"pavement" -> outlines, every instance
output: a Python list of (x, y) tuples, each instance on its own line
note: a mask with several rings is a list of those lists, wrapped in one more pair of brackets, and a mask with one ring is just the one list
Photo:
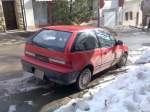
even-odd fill
[[(29, 74), (22, 71), (21, 63), (20, 62), (20, 58), (24, 53), (24, 48), (25, 42), (27, 38), (28, 37), (34, 33), (30, 32), (24, 32), (14, 33), (10, 32), (12, 33), (1, 33), (0, 36), (0, 89), (0, 112), (8, 112), (13, 108), (15, 112), (52, 112), (52, 111), (69, 102), (71, 99), (76, 98), (80, 98), (82, 97), (84, 93), (88, 91), (88, 89), (80, 92), (75, 90), (73, 85), (67, 86), (63, 86), (52, 83), (47, 84), (43, 83), (39, 84), (36, 83), (37, 81), (33, 76), (32, 74)], [(148, 32), (144, 32), (139, 29), (135, 29), (131, 31), (130, 29), (126, 29), (128, 30), (121, 31), (117, 30), (118, 34), (117, 40), (118, 39), (123, 40), (129, 47), (130, 51), (135, 50), (142, 47), (143, 46), (150, 46), (150, 33)], [(116, 69), (112, 68), (96, 75), (93, 79), (91, 85), (90, 83), (89, 89), (98, 84), (105, 85), (106, 85), (110, 83), (117, 77), (122, 73), (126, 72), (126, 68)]]

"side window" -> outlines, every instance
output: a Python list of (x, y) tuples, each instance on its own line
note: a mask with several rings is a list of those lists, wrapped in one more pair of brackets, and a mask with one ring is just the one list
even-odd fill
[(114, 46), (116, 42), (114, 38), (109, 34), (108, 33), (97, 30), (96, 29), (96, 33), (99, 41), (101, 45), (101, 47), (113, 47)]
[(100, 47), (98, 45), (98, 41), (94, 32), (90, 31), (85, 31), (87, 32), (82, 32), (78, 33), (76, 42), (75, 43), (74, 47), (74, 51), (83, 51), (90, 50)]

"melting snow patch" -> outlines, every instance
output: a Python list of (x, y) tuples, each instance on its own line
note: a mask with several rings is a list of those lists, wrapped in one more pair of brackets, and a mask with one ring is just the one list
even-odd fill
[(18, 93), (22, 92), (26, 92), (39, 88), (47, 86), (45, 85), (37, 85), (35, 82), (33, 74), (28, 73), (24, 72), (26, 73), (23, 73), (23, 76), (19, 78), (9, 79), (11, 80), (0, 81), (0, 87), (2, 91), (1, 90), (0, 97), (9, 96), (9, 95)]
[(8, 112), (15, 112), (16, 110), (16, 105), (10, 105), (9, 108)]

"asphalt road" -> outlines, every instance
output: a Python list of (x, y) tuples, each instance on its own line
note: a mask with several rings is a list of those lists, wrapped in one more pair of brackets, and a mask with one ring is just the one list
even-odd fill
[(129, 32), (125, 32), (119, 33), (118, 37), (116, 37), (124, 42), (124, 43), (128, 45), (130, 51), (131, 50), (135, 50), (140, 48), (144, 46), (146, 47), (150, 47), (150, 32), (142, 32), (139, 30), (140, 31)]
[[(67, 103), (73, 98), (82, 97), (84, 93), (88, 91), (88, 89), (84, 91), (80, 92), (79, 92), (75, 90), (73, 85), (67, 86), (62, 86), (51, 83), (49, 84), (36, 84), (36, 80), (35, 79), (31, 74), (23, 73), (20, 62), (20, 56), (24, 54), (23, 53), (25, 38), (21, 38), (23, 37), (27, 37), (29, 35), (14, 35), (11, 38), (12, 34), (0, 34), (0, 87), (0, 112), (9, 112), (10, 108), (11, 109), (17, 110), (13, 112), (39, 112), (37, 111), (46, 112), (50, 112)], [(118, 39), (122, 40), (128, 45), (130, 50), (135, 50), (142, 47), (143, 46), (150, 46), (150, 34), (148, 33), (137, 31), (133, 31), (135, 32), (125, 32), (119, 33)], [(93, 79), (93, 80), (89, 88), (91, 88), (96, 85), (100, 83), (102, 85), (106, 85), (112, 82), (120, 73), (125, 72), (126, 72), (126, 69), (116, 69), (118, 70), (112, 68), (112, 69), (108, 70), (96, 75)]]

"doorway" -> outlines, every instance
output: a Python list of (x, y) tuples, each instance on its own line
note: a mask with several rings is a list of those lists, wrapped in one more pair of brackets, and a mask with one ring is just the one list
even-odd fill
[(14, 1), (2, 1), (3, 8), (5, 21), (6, 25), (6, 30), (12, 30), (17, 29), (17, 24), (15, 10)]
[(33, 1), (33, 4), (34, 18), (36, 26), (42, 26), (43, 24), (43, 26), (48, 24), (48, 3), (46, 2), (39, 2)]
[(104, 13), (104, 26), (109, 27), (114, 27), (115, 26), (117, 22), (116, 19), (117, 19), (116, 16), (116, 11), (114, 10), (105, 10)]

